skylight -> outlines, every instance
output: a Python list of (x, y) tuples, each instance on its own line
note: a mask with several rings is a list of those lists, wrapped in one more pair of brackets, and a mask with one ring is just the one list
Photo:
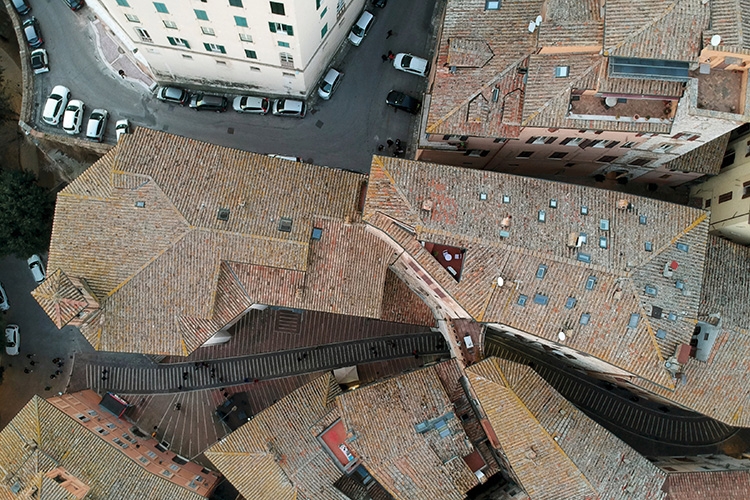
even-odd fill
[(589, 276), (586, 282), (585, 287), (587, 290), (593, 290), (594, 287), (598, 279), (594, 276)]
[(549, 297), (545, 295), (541, 294), (535, 294), (534, 299), (533, 298), (534, 303), (541, 305), (547, 305), (549, 300)]
[(536, 278), (541, 279), (545, 277), (547, 270), (548, 269), (546, 265), (543, 264), (539, 266), (536, 274)]
[(525, 306), (526, 303), (528, 299), (529, 298), (525, 295), (521, 295), (518, 297), (517, 304), (521, 306)]
[(567, 309), (571, 309), (576, 306), (577, 301), (578, 300), (574, 297), (568, 297), (565, 304), (565, 308)]

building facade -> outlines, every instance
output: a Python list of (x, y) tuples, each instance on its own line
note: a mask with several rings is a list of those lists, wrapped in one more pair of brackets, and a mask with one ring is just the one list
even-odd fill
[(217, 87), (275, 95), (307, 96), (312, 90), (364, 5), (364, 0), (287, 0), (258, 2), (247, 0), (227, 0), (209, 3), (205, 0), (187, 2), (139, 0), (90, 0), (89, 5), (120, 39), (147, 64), (155, 80), (164, 84), (170, 83), (198, 87)]
[(709, 232), (744, 245), (750, 245), (750, 135), (747, 131), (750, 126), (744, 126), (740, 128), (747, 132), (729, 142), (719, 174), (692, 188), (691, 195), (695, 204), (710, 211), (710, 221)]

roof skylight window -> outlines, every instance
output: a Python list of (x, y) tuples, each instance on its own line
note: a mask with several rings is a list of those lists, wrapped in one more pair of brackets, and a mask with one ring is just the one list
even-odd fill
[(652, 297), (656, 297), (657, 295), (657, 288), (654, 286), (650, 285), (646, 285), (645, 290), (645, 294)]
[(571, 309), (576, 306), (577, 301), (578, 300), (574, 297), (568, 297), (565, 304), (565, 308), (567, 309)]
[(546, 222), (546, 212), (543, 210), (539, 210), (538, 213), (538, 221), (543, 223)]
[(590, 263), (591, 261), (591, 256), (592, 255), (580, 252), (577, 255), (577, 260), (586, 263)]
[(677, 243), (676, 246), (677, 249), (683, 252), (685, 252), (687, 253), (689, 249), (689, 247), (687, 244), (683, 243)]
[(511, 200), (509, 195), (503, 195), (502, 198), (502, 203), (507, 204), (508, 204), (512, 201)]
[(650, 252), (653, 250), (653, 246), (651, 241), (646, 241), (644, 245), (644, 247), (645, 251)]
[(639, 218), (639, 223), (642, 225), (646, 225), (647, 223), (647, 217), (644, 215), (640, 215)]
[(526, 303), (528, 299), (529, 298), (525, 295), (521, 295), (518, 297), (517, 304), (521, 306), (525, 306)]
[(588, 215), (588, 207), (586, 206), (581, 206), (581, 210), (580, 211), (582, 215)]
[(586, 325), (589, 323), (591, 315), (588, 313), (583, 313), (581, 316), (580, 320), (580, 324), (582, 325)]
[(610, 227), (610, 221), (607, 219), (600, 219), (599, 224), (599, 226), (600, 230), (605, 231), (609, 231)]
[(593, 290), (595, 285), (598, 279), (594, 276), (589, 276), (586, 282), (585, 287), (587, 290)]
[(557, 200), (555, 199), (550, 199), (549, 206), (551, 208), (557, 208)]
[(278, 229), (281, 232), (291, 232), (292, 228), (293, 220), (290, 218), (281, 218), (279, 222)]
[(539, 266), (536, 274), (536, 278), (541, 279), (545, 277), (548, 267), (543, 264)]
[(534, 299), (533, 298), (534, 303), (541, 305), (547, 305), (549, 300), (549, 297), (545, 295), (541, 294), (535, 294)]
[(599, 247), (605, 249), (609, 248), (608, 247), (608, 241), (606, 237), (603, 236), (599, 238)]
[(631, 314), (630, 319), (628, 324), (628, 328), (632, 328), (633, 329), (637, 328), (640, 319), (640, 315), (638, 313), (635, 313)]

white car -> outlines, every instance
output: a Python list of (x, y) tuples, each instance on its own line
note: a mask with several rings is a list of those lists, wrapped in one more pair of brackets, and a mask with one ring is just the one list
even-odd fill
[(41, 283), (45, 280), (46, 276), (44, 265), (39, 255), (35, 254), (30, 257), (27, 261), (28, 266), (37, 284)]
[(130, 133), (130, 125), (128, 119), (117, 120), (115, 129), (116, 133), (116, 138), (118, 142), (122, 136)]
[(54, 87), (46, 102), (42, 115), (43, 121), (51, 125), (58, 125), (70, 98), (70, 91), (67, 87), (60, 85)]
[(71, 135), (75, 135), (81, 132), (83, 117), (85, 110), (85, 104), (80, 100), (74, 99), (69, 101), (68, 105), (65, 110), (63, 118), (63, 128), (65, 132)]
[(3, 285), (0, 282), (0, 311), (7, 311), (9, 308), (9, 302)]
[(7, 325), (5, 330), (6, 346), (6, 353), (9, 355), (19, 355), (20, 342), (19, 329), (18, 325), (12, 324)]
[(91, 114), (87, 123), (86, 138), (98, 142), (102, 142), (106, 128), (108, 117), (108, 111), (104, 109), (94, 109)]
[(40, 74), (44, 73), (49, 72), (49, 64), (47, 51), (44, 49), (37, 49), (32, 51), (30, 55), (30, 61), (32, 69), (34, 74)]
[(394, 68), (402, 71), (424, 77), (429, 73), (430, 63), (425, 59), (405, 53), (399, 53), (394, 57), (393, 64)]
[(349, 42), (355, 46), (359, 46), (367, 34), (374, 23), (375, 19), (374, 15), (368, 11), (366, 9), (360, 16), (357, 21), (352, 27), (348, 37)]
[(343, 73), (333, 68), (330, 68), (320, 82), (318, 90), (318, 94), (323, 100), (328, 100), (339, 85), (344, 75)]

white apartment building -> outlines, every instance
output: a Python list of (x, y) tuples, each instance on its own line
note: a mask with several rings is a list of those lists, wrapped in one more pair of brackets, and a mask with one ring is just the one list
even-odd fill
[(750, 245), (750, 132), (750, 124), (746, 124), (739, 128), (728, 145), (720, 173), (693, 187), (691, 191), (691, 197), (695, 205), (710, 210), (710, 221), (709, 232), (744, 245)]
[(176, 84), (191, 87), (220, 87), (263, 94), (297, 96), (308, 96), (362, 9), (364, 0), (149, 0), (90, 0), (89, 4), (126, 46), (135, 52), (141, 62), (147, 64), (155, 80), (161, 84)]

